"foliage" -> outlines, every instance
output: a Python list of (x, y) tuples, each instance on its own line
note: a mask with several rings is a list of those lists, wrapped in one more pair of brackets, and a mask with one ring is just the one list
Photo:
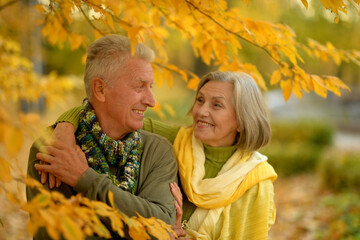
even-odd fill
[(267, 146), (260, 150), (264, 154), (269, 158), (269, 162), (273, 165), (277, 172), (287, 176), (312, 171), (315, 169), (324, 151), (325, 147), (331, 145), (333, 134), (333, 128), (331, 125), (320, 122), (308, 121), (304, 120), (302, 121), (288, 122), (282, 121), (273, 123), (272, 126), (273, 133), (271, 143)]
[[(51, 0), (42, 2), (35, 8), (43, 15), (40, 23), (42, 28), (41, 33), (50, 43), (61, 47), (68, 43), (72, 50), (86, 47), (92, 40), (111, 33), (128, 35), (133, 47), (138, 42), (145, 42), (155, 48), (158, 57), (153, 65), (156, 83), (159, 87), (166, 81), (170, 87), (174, 82), (173, 73), (178, 74), (187, 84), (188, 88), (194, 89), (199, 81), (198, 76), (189, 70), (179, 68), (169, 62), (166, 50), (166, 41), (170, 34), (177, 33), (190, 44), (195, 55), (208, 65), (214, 65), (221, 70), (242, 71), (249, 73), (264, 90), (270, 85), (281, 86), (286, 101), (292, 93), (301, 98), (303, 93), (312, 91), (325, 98), (329, 90), (340, 97), (342, 89), (350, 90), (341, 80), (333, 76), (322, 76), (306, 72), (306, 64), (300, 54), (302, 52), (321, 61), (333, 60), (338, 65), (344, 62), (352, 62), (360, 66), (360, 51), (336, 49), (330, 42), (324, 44), (310, 38), (305, 44), (298, 41), (293, 30), (284, 24), (261, 21), (246, 17), (236, 8), (228, 8), (226, 1), (173, 0), (169, 1), (157, 0), (118, 1), (114, 0)], [(13, 204), (29, 212), (31, 216), (28, 226), (31, 234), (44, 225), (54, 237), (61, 233), (67, 239), (79, 238), (95, 232), (106, 237), (106, 229), (97, 224), (100, 216), (107, 217), (111, 223), (125, 223), (134, 231), (130, 234), (140, 234), (145, 238), (147, 233), (155, 234), (154, 229), (160, 230), (167, 227), (155, 219), (129, 218), (116, 211), (111, 207), (76, 196), (70, 199), (66, 199), (55, 193), (44, 190), (39, 184), (29, 179), (28, 184), (39, 188), (40, 195), (31, 202), (25, 203), (16, 190), (6, 185), (15, 181), (25, 181), (24, 175), (16, 176), (10, 173), (11, 165), (6, 159), (13, 159), (23, 146), (25, 136), (38, 135), (37, 127), (40, 117), (35, 114), (22, 114), (19, 108), (20, 101), (36, 102), (43, 97), (49, 107), (56, 102), (60, 102), (65, 93), (74, 87), (68, 78), (59, 77), (55, 72), (46, 77), (35, 73), (32, 62), (24, 57), (18, 44), (0, 33), (0, 148), (6, 150), (0, 154), (0, 194), (4, 194)], [(254, 64), (242, 62), (241, 53), (245, 44), (249, 44), (265, 52), (276, 65), (276, 69), (265, 74), (272, 77), (264, 80), (263, 74)], [(347, 12), (344, 0), (321, 0), (323, 6), (336, 14), (335, 22), (339, 21), (339, 11)], [(93, 37), (88, 37), (73, 26), (80, 19), (84, 19), (93, 30)], [(16, 0), (0, 0), (0, 12), (9, 6), (21, 2)], [(158, 109), (165, 108), (171, 115), (172, 107), (156, 105)], [(359, 4), (359, 0), (348, 1), (356, 8)], [(169, 236), (160, 233), (154, 237)], [(0, 217), (0, 227), (5, 224)], [(27, 26), (22, 20), (19, 25)], [(307, 0), (301, 2), (307, 7)], [(15, 15), (19, 20), (23, 16)], [(248, 4), (250, 0), (242, 0)]]
[(278, 121), (274, 120), (272, 123), (272, 141), (278, 141), (282, 143), (291, 142), (306, 142), (321, 147), (331, 145), (334, 132), (334, 127), (329, 123), (323, 121), (319, 121), (307, 119), (298, 119), (300, 120), (286, 121), (287, 120)]
[[(71, 0), (52, 0), (49, 5), (37, 5), (37, 9), (44, 14), (42, 34), (53, 44), (63, 45), (66, 40), (70, 42), (72, 49), (84, 46), (89, 42), (85, 36), (72, 30), (72, 25), (75, 18), (85, 18), (93, 29), (95, 38), (112, 33), (129, 35), (133, 47), (138, 42), (147, 41), (157, 49), (158, 57), (154, 64), (155, 80), (160, 85), (166, 80), (171, 87), (174, 80), (171, 72), (177, 73), (186, 81), (189, 88), (194, 89), (200, 79), (193, 73), (169, 64), (165, 44), (167, 38), (172, 31), (177, 32), (190, 43), (196, 56), (208, 65), (213, 64), (221, 70), (242, 71), (249, 73), (263, 89), (267, 88), (266, 83), (262, 75), (254, 64), (240, 62), (243, 41), (261, 49), (268, 54), (278, 67), (273, 72), (269, 81), (270, 85), (280, 85), (286, 101), (292, 93), (301, 99), (303, 92), (313, 91), (326, 99), (328, 90), (341, 96), (341, 89), (349, 89), (341, 80), (334, 76), (320, 76), (315, 74), (307, 73), (299, 64), (305, 64), (299, 52), (304, 51), (310, 56), (323, 61), (334, 60), (336, 64), (352, 61), (360, 66), (360, 52), (356, 50), (347, 50), (337, 49), (329, 42), (322, 44), (310, 38), (306, 44), (298, 42), (294, 33), (291, 28), (283, 24), (266, 22), (243, 17), (239, 9), (235, 8), (228, 8), (225, 0), (216, 1), (212, 0), (205, 1), (189, 0), (157, 1), (153, 0), (129, 1), (93, 0), (89, 1)], [(342, 0), (330, 1), (322, 0), (323, 6), (337, 15), (335, 22), (339, 20), (339, 11), (346, 12), (347, 7)], [(355, 0), (351, 6), (355, 7), (359, 5), (359, 1)], [(306, 0), (301, 1), (307, 8), (308, 4)], [(243, 0), (246, 4), (250, 0)]]
[(321, 158), (318, 170), (322, 185), (337, 191), (352, 190), (358, 190), (359, 186), (360, 178), (360, 174), (359, 170), (360, 166), (360, 153), (356, 152), (342, 151), (336, 149), (329, 151)]
[(327, 229), (320, 234), (319, 239), (360, 239), (360, 199), (360, 195), (349, 192), (351, 193), (336, 194), (327, 196), (321, 200), (321, 205), (325, 206), (328, 210), (328, 215), (327, 219), (324, 219), (328, 225)]
[[(30, 220), (27, 224), (27, 229), (31, 234), (35, 234), (41, 227), (45, 227), (51, 238), (58, 239), (62, 236), (66, 239), (72, 239), (76, 240), (95, 235), (106, 238), (110, 238), (111, 234), (104, 224), (101, 219), (108, 219), (112, 230), (123, 237), (127, 234), (133, 239), (150, 239), (150, 234), (157, 239), (170, 239), (168, 232), (172, 232), (171, 226), (156, 218), (144, 218), (139, 215), (138, 217), (129, 217), (114, 208), (113, 203), (113, 193), (109, 192), (108, 197), (113, 206), (109, 206), (103, 202), (93, 201), (83, 197), (79, 194), (68, 199), (56, 191), (50, 191), (46, 189), (37, 181), (29, 177), (22, 176), (18, 179), (14, 179), (10, 170), (10, 164), (5, 160), (0, 157), (0, 192), (5, 191), (7, 198), (15, 205), (19, 205), (22, 209), (30, 214)], [(29, 202), (25, 202), (12, 190), (7, 187), (5, 183), (15, 180), (22, 181), (25, 179), (27, 186), (35, 188), (39, 191), (39, 194)], [(124, 232), (125, 225), (128, 232)]]
[(292, 142), (288, 143), (275, 142), (260, 150), (261, 153), (265, 154), (268, 158), (269, 163), (273, 166), (277, 173), (286, 176), (307, 172), (314, 170), (320, 156), (322, 152), (320, 148), (315, 147), (315, 146), (308, 143), (297, 143)]

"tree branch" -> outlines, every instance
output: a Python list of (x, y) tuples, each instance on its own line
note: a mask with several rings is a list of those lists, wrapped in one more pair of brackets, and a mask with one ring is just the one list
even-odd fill
[(239, 34), (227, 28), (221, 24), (215, 19), (211, 16), (196, 6), (191, 2), (187, 0), (185, 0), (186, 3), (190, 5), (199, 12), (208, 18), (221, 28), (227, 32), (234, 35), (243, 40), (265, 51), (273, 60), (275, 62), (279, 64), (281, 63), (275, 58), (272, 55), (267, 49), (245, 38)]
[(91, 27), (97, 31), (102, 35), (105, 36), (105, 33), (95, 26), (92, 22), (88, 17), (84, 11), (81, 7), (78, 7), (82, 14), (90, 25), (91, 25)]

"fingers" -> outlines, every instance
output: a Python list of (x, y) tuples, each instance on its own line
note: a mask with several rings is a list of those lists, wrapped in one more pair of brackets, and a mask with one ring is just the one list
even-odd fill
[(186, 235), (186, 231), (184, 229), (180, 228), (177, 228), (173, 229), (173, 230), (177, 236), (178, 237), (185, 237)]
[(34, 166), (36, 170), (44, 172), (45, 172), (49, 173), (47, 172), (51, 171), (51, 165), (45, 164), (35, 164)]
[(40, 152), (39, 151), (36, 155), (36, 158), (45, 163), (39, 164), (40, 165), (46, 165), (46, 163), (50, 164), (55, 161), (55, 158), (52, 156), (48, 154)]
[(41, 172), (40, 170), (41, 179), (41, 183), (44, 184), (47, 182), (47, 178), (48, 174), (47, 172)]
[(54, 175), (53, 174), (49, 174), (49, 188), (52, 189), (56, 186), (55, 185), (56, 180)]
[(59, 188), (61, 186), (62, 182), (59, 178), (56, 178), (56, 187)]
[(176, 183), (171, 183), (170, 186), (171, 192), (174, 197), (176, 201), (176, 203), (177, 201), (182, 208), (182, 204), (183, 198), (182, 200), (182, 195), (181, 191), (179, 187)]

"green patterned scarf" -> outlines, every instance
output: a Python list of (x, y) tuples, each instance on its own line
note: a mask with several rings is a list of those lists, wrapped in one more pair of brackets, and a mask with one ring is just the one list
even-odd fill
[[(139, 131), (135, 131), (128, 134), (121, 140), (113, 140), (102, 131), (94, 111), (86, 97), (83, 102), (84, 109), (81, 112), (80, 122), (79, 127), (76, 133), (77, 139), (81, 148), (84, 152), (88, 161), (90, 167), (94, 169), (96, 172), (106, 174), (108, 178), (112, 180), (113, 184), (128, 192), (135, 193), (137, 181), (136, 181), (139, 171), (140, 162), (143, 150), (143, 145)], [(115, 176), (109, 172), (109, 166), (114, 166), (118, 169)]]

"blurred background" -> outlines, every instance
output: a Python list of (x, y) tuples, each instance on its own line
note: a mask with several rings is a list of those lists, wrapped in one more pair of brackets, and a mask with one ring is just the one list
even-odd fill
[[(326, 99), (312, 93), (306, 94), (300, 100), (293, 94), (286, 103), (280, 89), (274, 89), (268, 84), (264, 95), (271, 117), (273, 136), (271, 143), (260, 151), (267, 156), (279, 175), (275, 183), (275, 194), (277, 210), (277, 220), (270, 233), (270, 239), (360, 239), (360, 67), (354, 63), (342, 63), (339, 67), (331, 60), (324, 64), (305, 57), (308, 72), (338, 76), (350, 87), (352, 91), (342, 91), (342, 97), (329, 93)], [(32, 7), (36, 2), (24, 0), (0, 10), (0, 33), (18, 41), (25, 56), (32, 61), (37, 72), (43, 74), (55, 74), (67, 77), (72, 83), (71, 90), (67, 91), (50, 107), (45, 100), (46, 96), (38, 101), (23, 101), (12, 109), (26, 113), (38, 113), (41, 117), (40, 122), (42, 127), (52, 124), (60, 114), (72, 107), (80, 104), (85, 95), (82, 81), (84, 68), (83, 61), (85, 49), (71, 50), (69, 45), (65, 45), (61, 48), (53, 46), (43, 39), (36, 23), (37, 16)], [(320, 1), (309, 1), (308, 10), (302, 5), (300, 0), (291, 1), (283, 0), (251, 0), (248, 7), (241, 1), (229, 1), (229, 5), (239, 7), (244, 15), (260, 20), (283, 23), (290, 26), (296, 33), (299, 40), (305, 42), (308, 37), (324, 44), (329, 40), (337, 49), (360, 49), (360, 16), (353, 8), (346, 14), (340, 14), (339, 24), (334, 23), (335, 15), (324, 9)], [(187, 89), (185, 81), (176, 78), (172, 88), (165, 83), (154, 86), (154, 95), (163, 108), (162, 114), (152, 110), (147, 111), (146, 116), (177, 124), (191, 124), (191, 119), (186, 115), (194, 99), (194, 91)], [(166, 43), (170, 63), (182, 68), (191, 70), (200, 77), (215, 68), (206, 65), (199, 59), (195, 57), (190, 46), (175, 32)], [(19, 228), (25, 229), (26, 214), (19, 212), (15, 213), (8, 201), (0, 197), (0, 239), (29, 239), (27, 234), (19, 235)], [(274, 65), (266, 54), (250, 45), (243, 43), (243, 61), (255, 64), (260, 71), (270, 72)], [(36, 135), (23, 139), (23, 146), (19, 154), (15, 157), (16, 163), (22, 170), (26, 171), (27, 158), (32, 141)], [(89, 28), (88, 23), (83, 19), (79, 19), (75, 24), (85, 35)], [(19, 188), (19, 194), (24, 194), (24, 186), (15, 183), (14, 188)], [(267, 83), (271, 76), (263, 75)], [(0, 145), (0, 152), (4, 150)]]

